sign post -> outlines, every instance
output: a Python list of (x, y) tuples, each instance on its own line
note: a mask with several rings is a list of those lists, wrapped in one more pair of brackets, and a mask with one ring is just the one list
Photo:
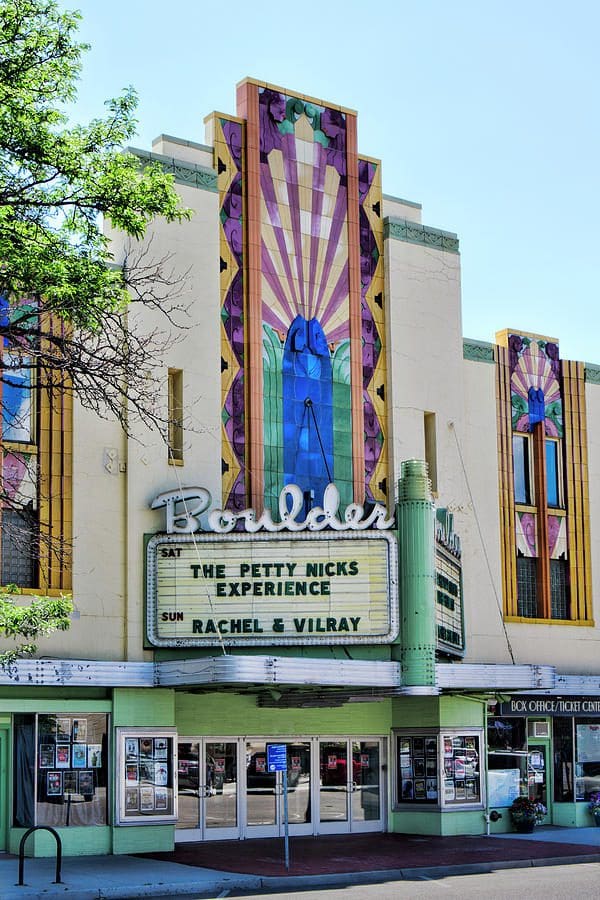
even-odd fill
[(285, 744), (267, 744), (267, 763), (268, 771), (274, 773), (281, 771), (283, 775), (284, 818), (284, 841), (285, 863), (286, 871), (289, 871), (289, 829), (288, 806), (287, 754), (287, 749)]

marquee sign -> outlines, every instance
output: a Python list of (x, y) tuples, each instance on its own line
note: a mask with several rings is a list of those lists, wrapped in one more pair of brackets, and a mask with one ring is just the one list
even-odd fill
[(436, 615), (437, 649), (448, 656), (459, 657), (464, 656), (465, 650), (460, 540), (453, 529), (453, 516), (444, 508), (437, 508), (436, 513), (436, 540), (435, 549), (436, 601), (435, 605)]
[(395, 539), (385, 531), (358, 532), (347, 530), (325, 533), (302, 532), (293, 536), (278, 533), (186, 534), (158, 534), (149, 540), (147, 552), (147, 631), (150, 644), (161, 647), (185, 647), (241, 645), (388, 643), (398, 634), (397, 559)]

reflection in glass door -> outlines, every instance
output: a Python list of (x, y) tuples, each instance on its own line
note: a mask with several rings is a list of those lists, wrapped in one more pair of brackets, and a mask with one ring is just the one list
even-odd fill
[(381, 785), (380, 742), (376, 740), (368, 741), (352, 742), (353, 778), (353, 784), (351, 808), (351, 815), (353, 826), (352, 830), (364, 830), (368, 830), (370, 825), (374, 823), (376, 828), (379, 829), (382, 816), (381, 811)]
[(178, 797), (179, 811), (176, 835), (177, 841), (193, 841), (239, 837), (238, 806), (237, 742), (187, 738), (180, 738), (178, 745)]
[(321, 741), (319, 745), (319, 818), (321, 823), (333, 823), (348, 822), (348, 792), (351, 788), (352, 775), (348, 773), (348, 764), (347, 741)]
[(378, 831), (383, 829), (382, 778), (381, 740), (374, 739), (361, 741), (333, 740), (319, 740), (319, 833), (331, 833), (363, 831)]
[(267, 743), (285, 743), (287, 750), (288, 804), (288, 818), (290, 834), (312, 834), (311, 797), (311, 742), (275, 740), (250, 740), (246, 742), (246, 837), (258, 837), (283, 836), (284, 830), (283, 773), (269, 773), (267, 762)]

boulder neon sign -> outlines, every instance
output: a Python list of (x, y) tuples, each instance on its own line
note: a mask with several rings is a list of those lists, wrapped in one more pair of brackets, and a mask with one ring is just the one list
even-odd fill
[[(275, 533), (280, 532), (320, 531), (329, 528), (335, 531), (377, 529), (382, 530), (391, 528), (395, 522), (384, 506), (376, 503), (366, 516), (364, 506), (354, 503), (349, 504), (340, 519), (340, 495), (336, 486), (331, 482), (324, 490), (323, 507), (315, 507), (299, 522), (298, 518), (304, 510), (304, 495), (299, 486), (292, 484), (286, 485), (281, 491), (278, 502), (279, 522), (274, 521), (270, 511), (266, 510), (259, 516), (250, 508), (240, 511), (213, 509), (208, 513), (209, 530), (223, 534), (231, 532), (240, 522), (247, 533), (255, 533), (262, 530)], [(160, 493), (151, 503), (151, 509), (166, 508), (166, 533), (171, 534), (189, 534), (202, 530), (200, 516), (211, 508), (212, 498), (208, 489), (200, 487), (188, 487), (178, 490)]]

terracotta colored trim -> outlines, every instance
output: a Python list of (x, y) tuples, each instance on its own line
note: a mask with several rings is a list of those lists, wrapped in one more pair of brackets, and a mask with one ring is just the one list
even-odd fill
[(350, 353), (352, 428), (352, 444), (354, 501), (363, 504), (365, 497), (364, 416), (362, 394), (362, 331), (361, 306), (359, 208), (358, 173), (357, 128), (356, 117), (348, 114), (346, 118), (347, 152), (348, 245), (349, 291)]
[(503, 596), (504, 600), (504, 614), (509, 617), (516, 616), (517, 611), (516, 559), (515, 555), (516, 537), (515, 508), (513, 486), (512, 427), (510, 416), (510, 376), (508, 350), (502, 346), (496, 346), (496, 382), (498, 441), (499, 498)]
[(533, 429), (533, 458), (534, 478), (537, 512), (537, 538), (538, 546), (537, 579), (537, 610), (540, 617), (544, 619), (550, 619), (552, 615), (550, 577), (550, 562), (548, 530), (547, 482), (546, 467), (546, 445), (545, 422), (538, 422)]
[(264, 467), (262, 337), (261, 267), (260, 248), (261, 233), (260, 218), (260, 175), (258, 86), (246, 80), (237, 89), (238, 115), (246, 117), (246, 193), (245, 197), (247, 229), (246, 234), (246, 267), (247, 297), (245, 310), (247, 359), (246, 402), (248, 437), (246, 461), (251, 505), (259, 515), (264, 505)]

